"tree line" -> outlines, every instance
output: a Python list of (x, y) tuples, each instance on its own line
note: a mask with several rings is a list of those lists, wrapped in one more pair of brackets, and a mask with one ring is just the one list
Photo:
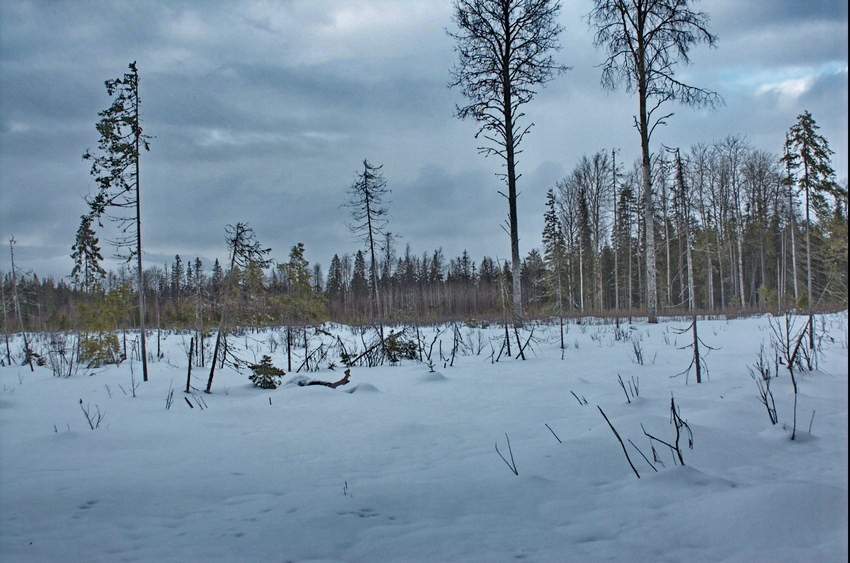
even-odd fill
[[(596, 0), (588, 18), (596, 46), (606, 53), (601, 80), (604, 89), (622, 88), (638, 97), (635, 124), (640, 137), (641, 157), (629, 167), (617, 161), (617, 149), (604, 149), (580, 158), (572, 172), (549, 189), (541, 208), (545, 221), (541, 247), (520, 255), (516, 209), (519, 145), (533, 124), (523, 123), (522, 106), (531, 102), (539, 87), (570, 69), (554, 60), (562, 27), (557, 22), (561, 2), (549, 0), (455, 0), (453, 16), (458, 62), (450, 76), (468, 103), (457, 107), (456, 117), (478, 121), (485, 142), (480, 151), (503, 160), (511, 246), (510, 260), (461, 256), (447, 259), (440, 248), (420, 255), (397, 248), (397, 237), (389, 231), (388, 180), (367, 159), (348, 191), (352, 233), (364, 243), (361, 251), (333, 256), (326, 275), (305, 260), (303, 243), (293, 245), (287, 262), (272, 264), (245, 222), (226, 226), (231, 260), (206, 266), (198, 259), (145, 268), (141, 260), (140, 157), (151, 145), (142, 128), (139, 72), (134, 62), (123, 77), (104, 82), (113, 104), (98, 115), (99, 151), (85, 151), (98, 190), (89, 196), (72, 249), (74, 268), (68, 280), (42, 279), (13, 270), (2, 276), (4, 331), (141, 328), (141, 357), (145, 358), (145, 326), (224, 328), (238, 324), (314, 325), (324, 321), (376, 324), (383, 340), (383, 323), (484, 319), (521, 324), (525, 317), (580, 315), (646, 316), (653, 323), (658, 313), (801, 309), (812, 310), (847, 304), (847, 188), (836, 183), (827, 140), (818, 134), (814, 118), (805, 110), (789, 129), (781, 155), (756, 150), (741, 136), (684, 147), (649, 148), (652, 135), (674, 114), (660, 111), (667, 102), (712, 109), (724, 103), (717, 93), (680, 82), (675, 76), (676, 65), (689, 63), (689, 50), (697, 44), (717, 45), (707, 27), (708, 15), (691, 10), (687, 1), (651, 0)], [(111, 241), (126, 261), (118, 272), (105, 272), (97, 228), (113, 221), (118, 236)]]

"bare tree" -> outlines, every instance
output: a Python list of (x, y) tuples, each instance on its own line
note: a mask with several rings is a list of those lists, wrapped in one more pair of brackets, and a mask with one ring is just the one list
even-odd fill
[(372, 166), (367, 160), (363, 160), (363, 173), (358, 173), (356, 180), (349, 188), (349, 200), (346, 205), (350, 208), (354, 222), (348, 225), (351, 231), (362, 239), (370, 254), (370, 275), (373, 304), (378, 322), (381, 341), (383, 342), (383, 318), (378, 286), (378, 265), (376, 249), (380, 236), (388, 236), (386, 230), (388, 209), (384, 199), (390, 191), (387, 187), (387, 182), (381, 172), (382, 166)]
[(509, 212), (508, 223), (511, 242), (513, 315), (517, 322), (522, 318), (521, 264), (517, 220), (517, 162), (518, 146), (533, 124), (525, 125), (520, 123), (524, 113), (519, 109), (534, 97), (537, 88), (568, 68), (556, 63), (550, 52), (560, 48), (558, 37), (563, 28), (555, 22), (561, 7), (560, 1), (544, 0), (455, 0), (453, 20), (458, 28), (457, 32), (448, 34), (457, 41), (458, 64), (451, 69), (452, 87), (459, 86), (469, 105), (456, 107), (456, 115), (462, 119), (472, 118), (481, 125), (476, 137), (483, 135), (491, 144), (478, 150), (485, 155), (497, 155), (505, 161), (506, 172), (503, 176), (507, 184)]
[(237, 270), (247, 270), (251, 268), (267, 268), (271, 262), (266, 256), (270, 253), (271, 249), (262, 247), (255, 237), (254, 231), (245, 223), (238, 223), (234, 226), (226, 225), (227, 243), (230, 250), (230, 267), (226, 275), (222, 292), (221, 315), (211, 365), (209, 377), (205, 392), (210, 394), (217, 361), (219, 357), (222, 334), (226, 328), (228, 305), (228, 300), (235, 288)]
[(658, 125), (665, 124), (672, 113), (659, 116), (655, 113), (665, 102), (676, 101), (688, 106), (701, 106), (714, 107), (722, 103), (722, 98), (715, 92), (688, 85), (675, 78), (675, 69), (678, 62), (689, 63), (689, 50), (695, 44), (704, 43), (714, 47), (717, 38), (705, 28), (708, 17), (705, 13), (691, 11), (688, 0), (595, 0), (595, 6), (588, 16), (589, 22), (595, 29), (594, 45), (605, 49), (608, 56), (603, 65), (601, 82), (604, 88), (613, 89), (622, 84), (628, 92), (638, 94), (639, 110), (634, 119), (641, 138), (641, 159), (644, 199), (644, 219), (646, 231), (646, 285), (649, 322), (657, 322), (658, 294), (656, 280), (655, 238), (653, 228), (653, 203), (649, 147), (651, 136)]

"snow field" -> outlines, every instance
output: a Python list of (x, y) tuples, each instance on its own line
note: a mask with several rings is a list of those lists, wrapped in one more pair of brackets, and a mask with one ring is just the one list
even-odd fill
[[(693, 375), (672, 377), (688, 366), (690, 334), (675, 334), (688, 322), (622, 325), (644, 349), (645, 365), (634, 363), (632, 341), (616, 341), (612, 324), (569, 325), (563, 361), (556, 326), (536, 327), (537, 342), (527, 361), (504, 358), (493, 364), (489, 343), (481, 354), (457, 355), (453, 367), (405, 361), (400, 366), (354, 367), (350, 384), (339, 388), (285, 386), (261, 391), (233, 369), (218, 370), (211, 395), (201, 394), (207, 408), (190, 408), (184, 399), (187, 335), (170, 334), (163, 339), (164, 358), (150, 363), (150, 381), (142, 384), (138, 361), (132, 367), (139, 387), (131, 397), (131, 362), (64, 379), (53, 377), (48, 368), (0, 367), (0, 557), (5, 561), (695, 561), (846, 561), (848, 547), (847, 312), (826, 317), (819, 371), (799, 373), (798, 440), (789, 440), (793, 399), (791, 382), (783, 366), (772, 384), (780, 423), (771, 426), (749, 371), (763, 342), (771, 357), (769, 317), (699, 322), (700, 336), (713, 350), (706, 356), (709, 380), (697, 386)], [(670, 451), (655, 446), (664, 465), (650, 466), (627, 441), (631, 440), (652, 460), (649, 442), (640, 427), (663, 440), (675, 439), (669, 411), (671, 394), (694, 434), (694, 448), (682, 450), (686, 466), (676, 466)], [(270, 351), (266, 332), (235, 339), (249, 361)], [(498, 351), (500, 329), (460, 328), (471, 339), (491, 339)], [(91, 431), (81, 411), (79, 401), (105, 414), (99, 428)], [(597, 404), (617, 429), (641, 478), (636, 478)], [(639, 382), (639, 395), (628, 404), (616, 377)], [(508, 456), (507, 433), (519, 475), (515, 476), (494, 450)], [(308, 374), (318, 379), (337, 380), (342, 369)], [(194, 386), (202, 388), (208, 372), (194, 367)], [(329, 329), (352, 343), (356, 340), (347, 326)], [(281, 347), (271, 354), (276, 366), (286, 367)], [(165, 410), (169, 385), (175, 389), (173, 406)], [(443, 353), (451, 347), (451, 334), (444, 334)], [(570, 392), (588, 400), (584, 406)]]

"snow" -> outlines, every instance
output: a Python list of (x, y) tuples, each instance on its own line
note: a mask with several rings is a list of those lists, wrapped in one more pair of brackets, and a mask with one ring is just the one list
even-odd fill
[[(818, 370), (799, 373), (798, 439), (790, 441), (793, 394), (784, 366), (772, 383), (780, 423), (771, 425), (749, 372), (762, 342), (771, 357), (769, 317), (700, 321), (700, 337), (715, 350), (707, 354), (708, 380), (696, 385), (693, 373), (676, 377), (690, 362), (689, 335), (674, 332), (688, 322), (634, 323), (630, 332), (644, 348), (645, 365), (634, 363), (631, 341), (615, 340), (613, 325), (597, 320), (569, 324), (563, 361), (556, 326), (539, 326), (527, 361), (507, 358), (492, 362), (490, 341), (498, 353), (500, 329), (460, 328), (471, 342), (485, 342), (485, 348), (433, 366), (405, 360), (400, 366), (354, 367), (350, 384), (337, 389), (287, 384), (304, 374), (286, 376), (282, 387), (271, 391), (252, 387), (246, 373), (227, 368), (217, 372), (212, 394), (184, 395), (187, 335), (163, 334), (163, 358), (150, 364), (150, 381), (142, 384), (137, 360), (57, 379), (48, 368), (0, 367), (0, 558), (4, 561), (560, 561), (847, 561), (848, 551), (848, 423), (847, 312), (826, 316)], [(655, 446), (664, 465), (646, 462), (628, 440), (653, 459), (646, 432), (671, 442), (676, 434), (669, 417), (672, 396), (694, 434), (693, 450), (683, 445), (684, 466), (676, 465), (669, 449)], [(278, 367), (286, 367), (283, 349), (272, 350), (269, 331), (237, 339), (248, 361), (269, 353)], [(636, 477), (597, 406), (601, 407), (625, 442), (640, 478)], [(79, 400), (104, 414), (100, 427), (90, 430)], [(618, 377), (639, 383), (639, 394), (628, 403)], [(346, 327), (328, 327), (353, 345), (360, 340)], [(341, 373), (325, 369), (308, 377), (335, 382)], [(518, 476), (498, 457), (495, 445), (509, 461), (508, 438)], [(193, 385), (202, 389), (207, 372), (195, 367)], [(452, 347), (451, 331), (443, 332), (443, 353)], [(165, 407), (170, 387), (175, 390), (171, 409)], [(433, 327), (422, 336), (430, 344)]]

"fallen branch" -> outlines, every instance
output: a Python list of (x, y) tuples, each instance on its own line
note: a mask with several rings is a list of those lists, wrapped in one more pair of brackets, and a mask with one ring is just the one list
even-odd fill
[(310, 381), (302, 384), (304, 386), (319, 385), (326, 386), (331, 388), (335, 388), (349, 383), (349, 379), (351, 375), (350, 369), (346, 369), (344, 373), (345, 374), (343, 378), (335, 382), (329, 382), (317, 380)]

